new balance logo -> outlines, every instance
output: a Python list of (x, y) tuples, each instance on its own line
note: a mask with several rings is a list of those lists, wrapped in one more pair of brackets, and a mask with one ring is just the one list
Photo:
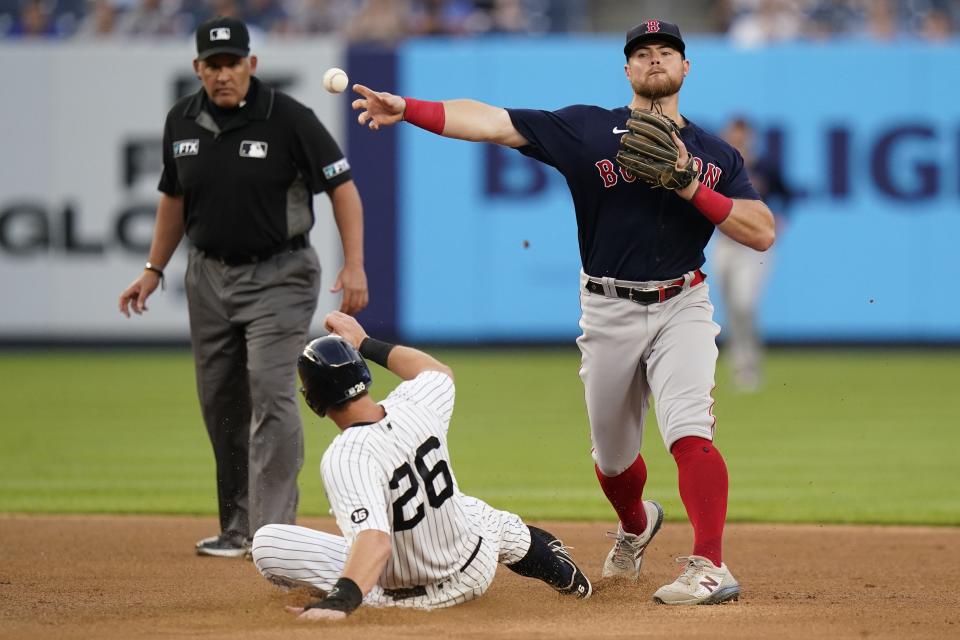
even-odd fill
[(712, 593), (719, 584), (713, 577), (708, 576), (703, 580), (701, 580), (699, 584), (704, 587), (710, 592)]
[(615, 126), (612, 130), (613, 134), (621, 134), (629, 132), (629, 130), (627, 129), (619, 129)]

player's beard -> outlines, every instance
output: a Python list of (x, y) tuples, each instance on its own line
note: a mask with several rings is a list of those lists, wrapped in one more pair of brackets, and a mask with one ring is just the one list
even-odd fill
[(683, 83), (684, 79), (682, 75), (678, 78), (672, 78), (667, 71), (631, 83), (635, 94), (652, 102), (678, 93)]

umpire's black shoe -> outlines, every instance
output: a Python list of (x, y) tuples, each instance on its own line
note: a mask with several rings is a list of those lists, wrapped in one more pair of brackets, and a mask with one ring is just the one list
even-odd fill
[(197, 542), (196, 547), (196, 553), (200, 555), (218, 557), (244, 557), (249, 553), (251, 546), (251, 540), (239, 532), (233, 531), (226, 531), (217, 536), (205, 538)]
[(547, 543), (554, 555), (562, 564), (567, 565), (572, 568), (572, 576), (569, 584), (564, 587), (554, 587), (560, 594), (574, 596), (580, 599), (585, 599), (590, 597), (592, 593), (592, 585), (590, 581), (572, 559), (567, 549), (560, 540), (555, 538)]

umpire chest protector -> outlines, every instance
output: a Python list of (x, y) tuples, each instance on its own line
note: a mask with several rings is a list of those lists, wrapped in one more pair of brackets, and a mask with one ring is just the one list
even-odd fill
[(310, 109), (283, 93), (262, 84), (254, 76), (244, 106), (213, 118), (216, 107), (210, 104), (203, 89), (179, 101), (168, 114), (164, 132), (164, 169), (159, 188), (168, 195), (183, 196), (186, 233), (192, 244), (208, 254), (222, 258), (265, 257), (287, 248), (292, 240), (306, 234), (313, 224), (312, 194), (330, 190), (351, 179), (349, 166), (338, 146)]

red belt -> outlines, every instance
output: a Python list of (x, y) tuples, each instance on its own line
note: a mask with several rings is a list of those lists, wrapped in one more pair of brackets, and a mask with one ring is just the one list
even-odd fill
[[(653, 288), (639, 288), (615, 286), (616, 297), (629, 300), (642, 305), (648, 305), (663, 302), (676, 296), (684, 290), (685, 278), (680, 278), (661, 286)], [(603, 284), (589, 279), (585, 286), (586, 290), (592, 293), (607, 295)], [(702, 270), (696, 269), (689, 285), (691, 288), (703, 282), (707, 276)]]

